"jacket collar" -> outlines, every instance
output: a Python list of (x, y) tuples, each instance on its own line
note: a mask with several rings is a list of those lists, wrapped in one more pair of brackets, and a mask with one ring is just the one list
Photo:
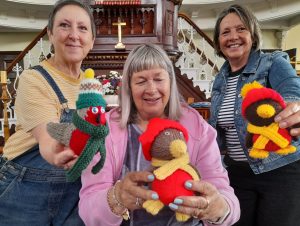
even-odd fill
[[(260, 56), (264, 53), (260, 50), (256, 51), (252, 49), (250, 53), (248, 61), (246, 66), (243, 72), (243, 74), (251, 74), (255, 73), (259, 64), (260, 58)], [(223, 73), (228, 74), (226, 73), (230, 71), (230, 65), (227, 59), (221, 68), (220, 71)]]

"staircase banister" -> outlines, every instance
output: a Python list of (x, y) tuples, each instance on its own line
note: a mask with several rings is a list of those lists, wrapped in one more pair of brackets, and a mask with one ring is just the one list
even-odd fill
[(187, 15), (183, 13), (179, 13), (178, 16), (179, 17), (180, 17), (186, 20), (197, 32), (199, 34), (213, 47), (214, 47), (213, 41), (195, 24)]
[[(186, 20), (196, 31), (199, 34), (214, 48), (214, 46), (213, 42), (198, 26), (186, 15), (180, 12), (178, 16)], [(208, 61), (208, 63), (211, 67), (215, 68), (216, 71), (219, 71), (219, 68), (207, 57), (203, 51), (197, 48), (196, 49), (197, 52), (200, 56), (201, 54), (203, 58)], [(188, 43), (190, 41), (187, 37), (186, 39)]]
[(7, 72), (7, 74), (11, 72), (14, 66), (21, 61), (24, 57), (38, 42), (47, 32), (47, 25), (35, 38), (19, 55), (15, 58), (6, 70)]

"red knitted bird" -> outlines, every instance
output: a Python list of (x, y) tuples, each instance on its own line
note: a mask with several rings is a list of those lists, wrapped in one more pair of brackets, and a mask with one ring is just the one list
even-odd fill
[[(150, 120), (146, 130), (140, 137), (139, 139), (142, 145), (144, 155), (147, 160), (151, 161), (151, 164), (154, 168), (153, 174), (154, 174), (156, 178), (152, 183), (151, 189), (158, 193), (160, 200), (148, 200), (143, 203), (143, 207), (151, 214), (156, 215), (163, 207), (165, 205), (172, 203), (177, 196), (190, 196), (194, 195), (194, 192), (185, 188), (184, 183), (188, 180), (199, 180), (200, 178), (198, 173), (195, 168), (190, 165), (186, 142), (188, 139), (188, 134), (186, 130), (182, 125), (175, 121), (166, 119), (155, 118)], [(191, 217), (188, 215), (180, 213), (176, 213), (176, 219), (179, 221), (186, 221)]]
[(255, 81), (253, 83), (245, 84), (241, 91), (241, 95), (243, 96), (242, 110), (242, 114), (248, 121), (247, 129), (248, 133), (246, 139), (247, 148), (250, 148), (249, 157), (263, 159), (268, 157), (270, 151), (280, 155), (286, 155), (296, 151), (296, 147), (291, 145), (290, 145), (292, 138), (288, 129), (281, 129), (278, 124), (274, 120), (275, 116), (286, 107), (286, 105), (281, 95), (272, 89), (263, 87), (262, 85)]
[[(101, 125), (105, 126), (106, 122), (105, 115), (105, 108), (102, 106), (90, 106), (92, 107), (84, 108), (82, 109), (77, 111), (79, 116), (81, 117), (87, 122), (93, 125), (97, 126), (101, 126)], [(91, 136), (90, 134), (83, 131), (79, 128), (75, 128), (71, 133), (69, 144), (70, 148), (73, 150), (75, 154), (79, 156), (84, 149), (84, 148), (87, 143), (87, 142)]]
[(55, 123), (51, 122), (47, 124), (47, 132), (55, 139), (66, 146), (69, 146), (79, 158), (71, 169), (67, 173), (67, 177), (69, 181), (75, 181), (81, 174), (82, 170), (86, 168), (96, 153), (100, 151), (101, 159), (92, 169), (93, 173), (96, 173), (103, 167), (106, 155), (104, 141), (105, 143), (105, 138), (108, 133), (108, 129), (106, 125), (105, 112), (106, 103), (102, 96), (102, 86), (100, 82), (94, 78), (94, 71), (88, 68), (85, 72), (85, 79), (82, 80), (78, 98), (76, 102), (76, 112), (73, 113), (72, 123)]

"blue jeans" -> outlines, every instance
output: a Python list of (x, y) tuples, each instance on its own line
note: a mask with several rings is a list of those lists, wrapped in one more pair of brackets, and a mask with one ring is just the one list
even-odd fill
[[(42, 158), (40, 154), (38, 144), (25, 153), (10, 161), (0, 156), (0, 226), (85, 226), (78, 214), (79, 191), (81, 187), (81, 183), (80, 179), (72, 183), (66, 181), (65, 171), (51, 165)], [(71, 122), (73, 110), (63, 110), (60, 122)]]
[(42, 159), (38, 151), (37, 146), (24, 155), (19, 157), (12, 161), (6, 161), (2, 156), (0, 159), (0, 226), (76, 226), (84, 226), (78, 214), (78, 195), (81, 185), (79, 180), (73, 183), (66, 183), (65, 172), (52, 166)]

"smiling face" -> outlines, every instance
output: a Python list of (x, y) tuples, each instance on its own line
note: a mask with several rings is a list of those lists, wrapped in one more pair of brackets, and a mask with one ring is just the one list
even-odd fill
[(132, 95), (133, 100), (137, 109), (138, 115), (142, 120), (148, 120), (154, 117), (163, 117), (165, 108), (168, 103), (170, 96), (170, 80), (168, 72), (166, 70), (159, 68), (154, 69), (146, 70), (134, 73), (133, 74), (130, 83)]
[(236, 13), (231, 13), (224, 17), (220, 24), (220, 31), (219, 40), (220, 48), (223, 54), (229, 62), (233, 70), (234, 67), (238, 69), (246, 65), (252, 46), (252, 42), (251, 35), (249, 31), (243, 23), (240, 18)]
[(57, 12), (55, 16), (52, 30), (48, 32), (49, 39), (54, 48), (55, 54), (55, 58), (61, 62), (68, 64), (72, 64), (81, 63), (93, 46), (94, 40), (92, 33), (91, 22), (89, 16), (85, 10), (75, 5), (66, 5)]

